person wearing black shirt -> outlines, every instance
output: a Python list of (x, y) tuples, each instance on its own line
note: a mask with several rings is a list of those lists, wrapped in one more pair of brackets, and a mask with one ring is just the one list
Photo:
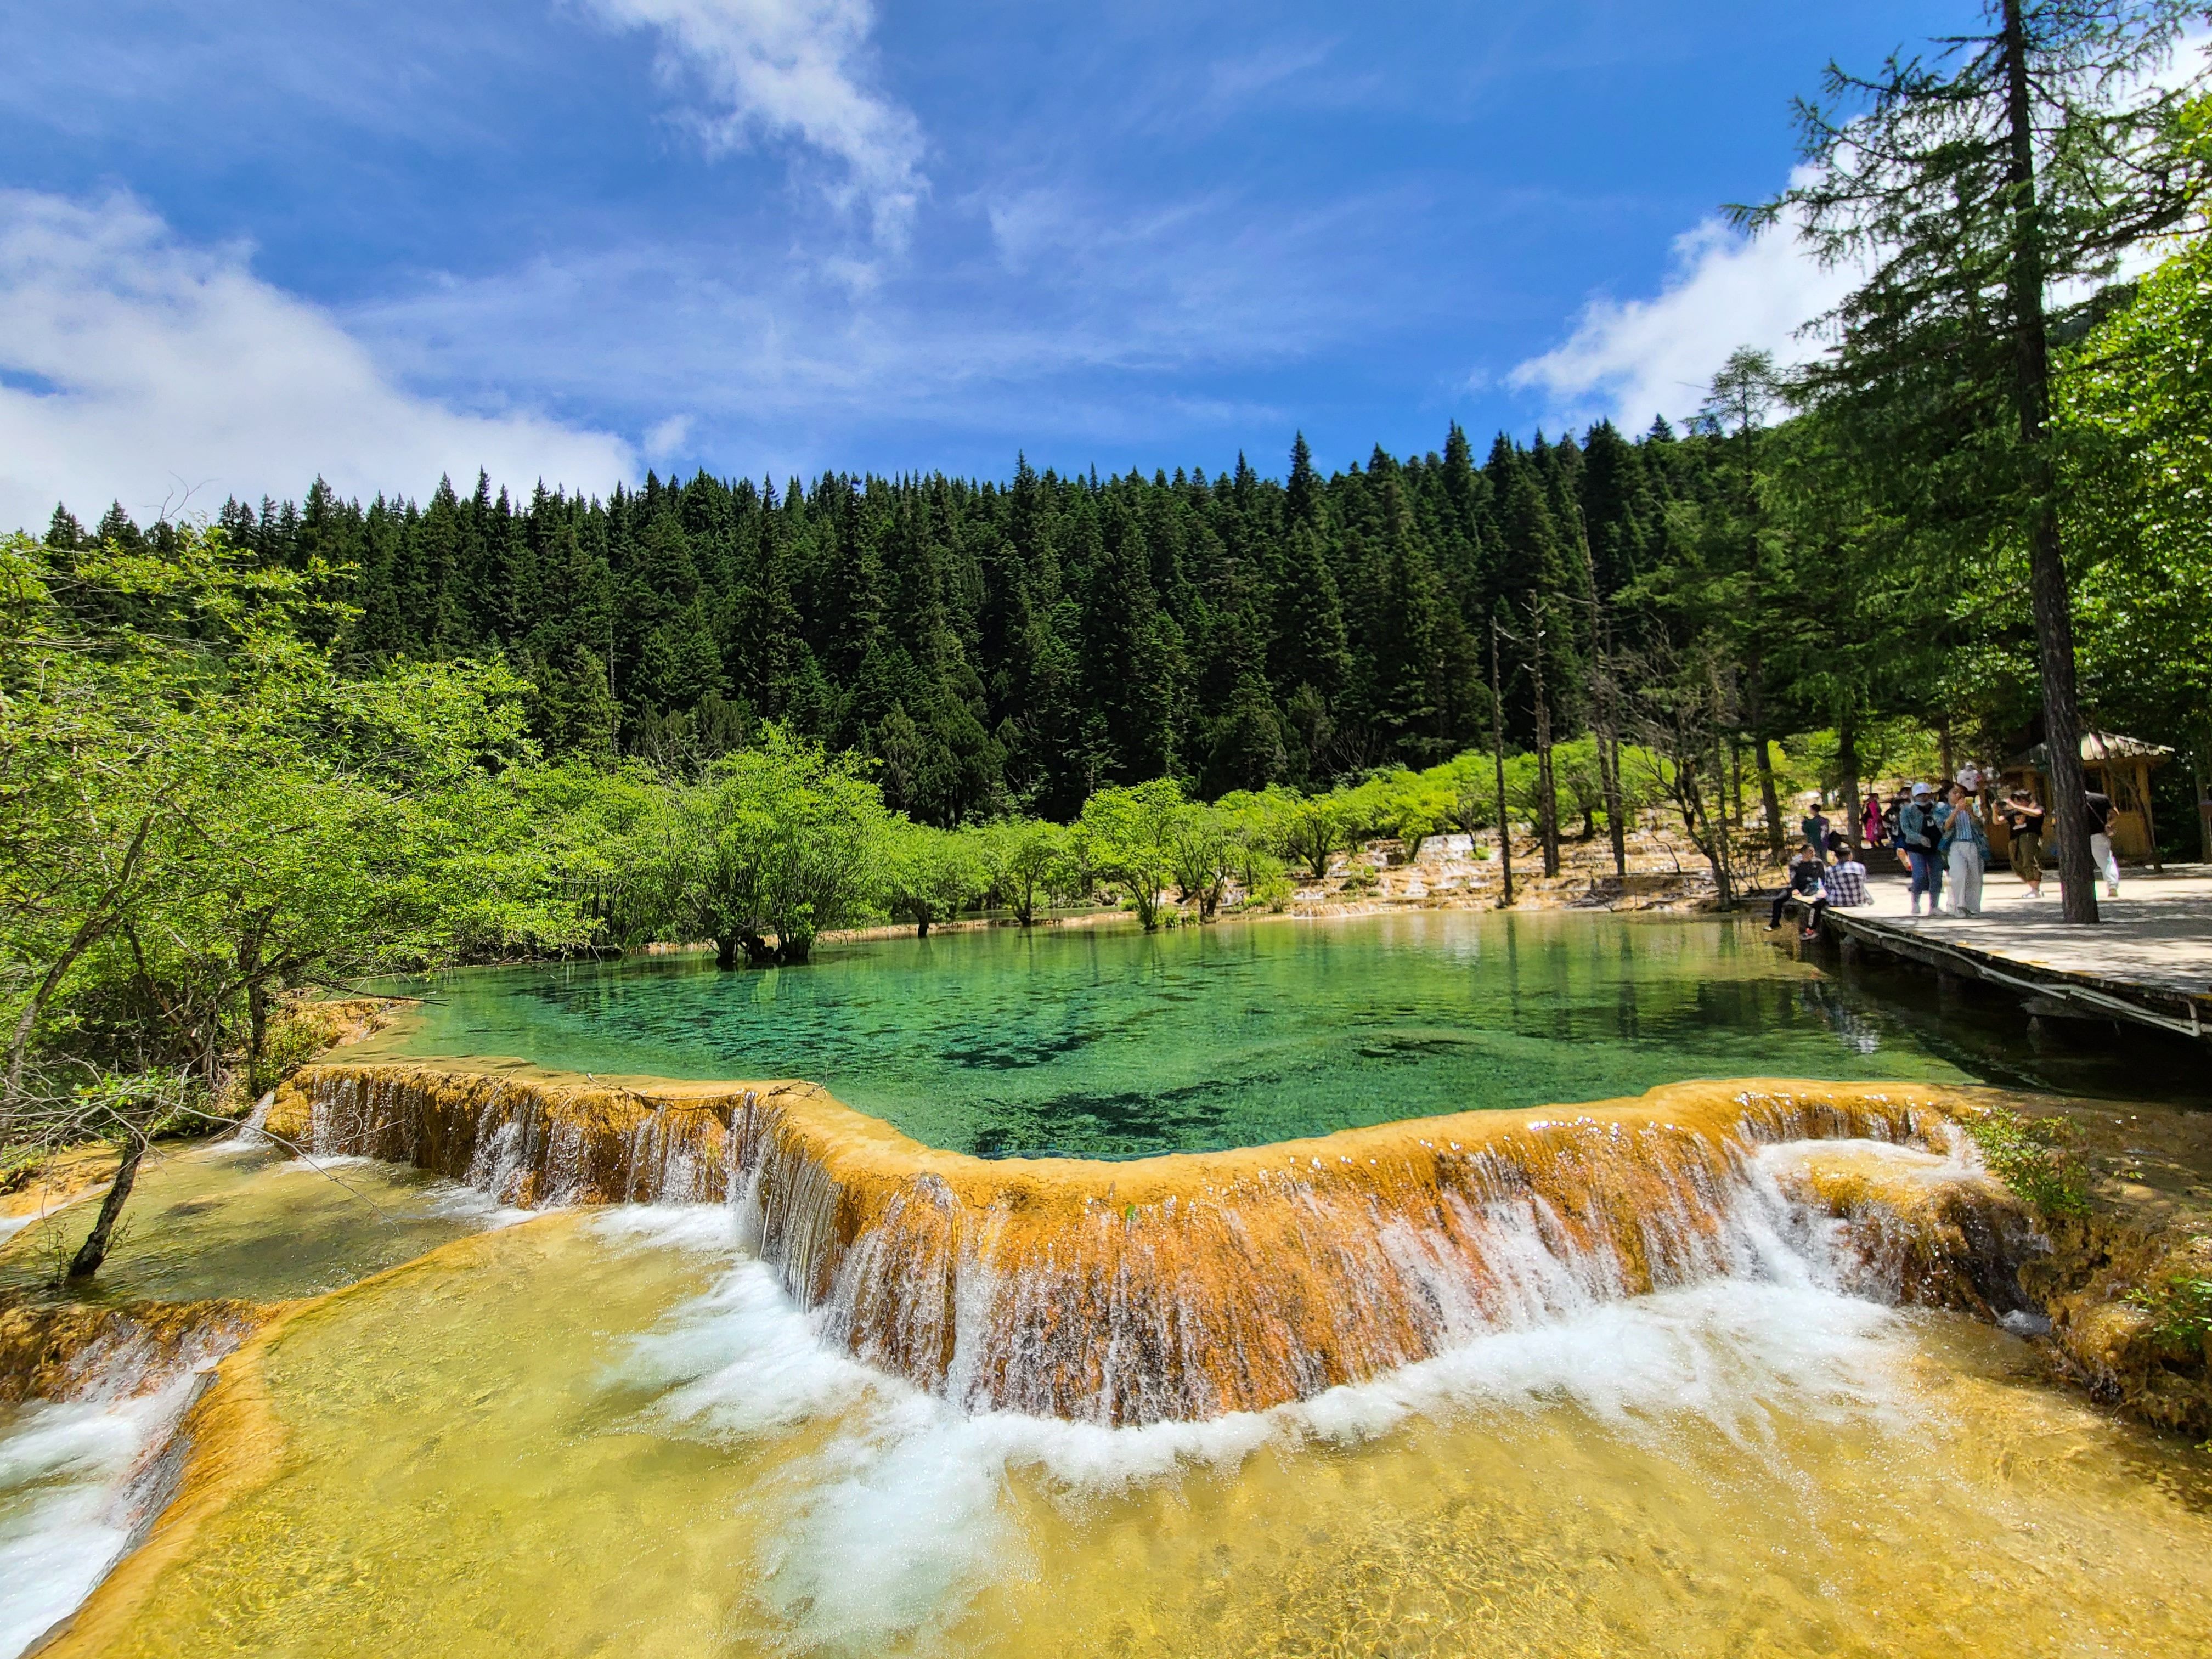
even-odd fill
[(1809, 839), (1791, 860), (1789, 868), (1789, 883), (1772, 901), (1769, 932), (1780, 927), (1784, 907), (1793, 896), (1808, 901), (1823, 891), (1823, 863), (1818, 845)]
[(2010, 857), (2014, 872), (2027, 887), (2030, 897), (2040, 897), (2041, 865), (2041, 840), (2045, 812), (2027, 788), (2014, 788), (2001, 810), (2008, 825)]
[(2086, 836), (2093, 865), (2104, 873), (2108, 897), (2117, 898), (2119, 895), (2119, 870), (2110, 835), (2116, 815), (2114, 804), (2109, 796), (2093, 790), (2086, 790), (2081, 822), (2082, 833)]

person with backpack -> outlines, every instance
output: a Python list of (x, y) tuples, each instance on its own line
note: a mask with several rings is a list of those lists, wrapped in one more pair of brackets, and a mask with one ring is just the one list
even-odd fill
[(1899, 811), (1896, 843), (1911, 872), (1910, 893), (1912, 915), (1919, 915), (1922, 895), (1927, 895), (1929, 915), (1935, 915), (1941, 902), (1943, 872), (1939, 850), (1947, 811), (1936, 799), (1930, 786), (1923, 782), (1913, 785), (1909, 802)]
[(1966, 789), (1962, 784), (1952, 787), (1949, 811), (1940, 836), (1939, 847), (1948, 864), (1951, 894), (1944, 907), (1945, 914), (1954, 916), (1980, 915), (1983, 881), (1990, 850), (1985, 834)]

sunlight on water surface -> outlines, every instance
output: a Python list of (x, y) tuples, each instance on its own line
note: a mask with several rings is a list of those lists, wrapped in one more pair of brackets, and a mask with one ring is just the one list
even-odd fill
[(1145, 935), (1121, 926), (984, 931), (828, 948), (807, 968), (721, 973), (699, 955), (551, 969), (471, 970), (410, 988), (434, 999), (414, 1019), (343, 1057), (516, 1055), (555, 1070), (688, 1078), (803, 1078), (930, 1145), (982, 1154), (1127, 1157), (1251, 1145), (1437, 1112), (1605, 1099), (1690, 1078), (1760, 1075), (1974, 1081), (1974, 1060), (1881, 1001), (1784, 957), (1748, 931), (1694, 919), (1438, 912), (1307, 922), (1280, 920)]
[(1716, 1281), (1483, 1339), (1433, 1362), (1271, 1413), (1119, 1431), (1003, 1415), (965, 1417), (825, 1349), (759, 1266), (731, 1250), (723, 1210), (556, 1216), (463, 1243), (313, 1310), (275, 1340), (266, 1374), (283, 1457), (266, 1484), (238, 1492), (160, 1575), (109, 1652), (493, 1656), (936, 1652), (983, 1655), (1342, 1653), (2012, 1654), (2198, 1651), (2212, 1621), (2212, 1493), (2202, 1454), (2122, 1425), (2035, 1382), (2029, 1351), (2003, 1335), (1942, 1316), (1905, 1316), (1806, 1285)]

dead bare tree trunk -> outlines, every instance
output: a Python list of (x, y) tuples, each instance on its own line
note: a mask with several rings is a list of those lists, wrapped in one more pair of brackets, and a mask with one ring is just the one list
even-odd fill
[(1540, 611), (1532, 629), (1532, 678), (1534, 695), (1538, 782), (1539, 827), (1545, 876), (1554, 878), (1560, 872), (1557, 805), (1553, 768), (1551, 722), (1543, 674), (1543, 630)]
[(134, 1186), (136, 1176), (147, 1145), (144, 1133), (134, 1130), (126, 1144), (123, 1159), (103, 1200), (93, 1229), (72, 1260), (67, 1272), (70, 1280), (94, 1276), (104, 1262), (111, 1245), (114, 1230)]
[(1514, 902), (1510, 825), (1505, 788), (1503, 736), (1503, 710), (1498, 626), (1493, 618), (1492, 625), (1492, 675), (1493, 698), (1493, 751), (1498, 811), (1497, 815), (1503, 882), (1502, 906), (1510, 907)]

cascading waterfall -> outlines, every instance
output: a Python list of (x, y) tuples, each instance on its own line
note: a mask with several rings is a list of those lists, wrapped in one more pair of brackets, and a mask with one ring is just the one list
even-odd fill
[[(2010, 1269), (2033, 1242), (2018, 1207), (1956, 1152), (1949, 1112), (1972, 1109), (1945, 1091), (1887, 1085), (1680, 1085), (1607, 1106), (1427, 1118), (1262, 1147), (1120, 1163), (980, 1159), (927, 1148), (805, 1084), (612, 1085), (391, 1065), (308, 1067), (279, 1094), (269, 1127), (307, 1139), (319, 1153), (398, 1159), (467, 1182), (506, 1204), (728, 1202), (741, 1234), (830, 1342), (971, 1410), (1005, 1409), (1120, 1426), (1264, 1409), (1426, 1358), (1483, 1334), (1668, 1286), (1765, 1270), (1759, 1237), (1796, 1234), (1863, 1292), (2004, 1314), (2018, 1301)], [(1825, 1161), (1814, 1142), (1891, 1148), (1904, 1156)]]

